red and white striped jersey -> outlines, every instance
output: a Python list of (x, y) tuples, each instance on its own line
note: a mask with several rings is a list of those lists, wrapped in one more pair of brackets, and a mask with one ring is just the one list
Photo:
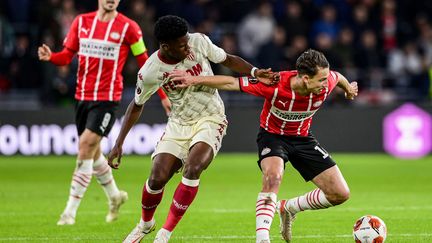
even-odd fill
[(307, 136), (311, 125), (313, 115), (322, 105), (325, 100), (338, 82), (338, 76), (336, 72), (330, 71), (328, 78), (328, 87), (322, 90), (320, 94), (311, 94), (303, 96), (295, 92), (291, 89), (291, 78), (297, 75), (297, 71), (285, 71), (280, 73), (280, 81), (278, 85), (268, 86), (260, 82), (250, 82), (249, 77), (239, 77), (239, 83), (241, 91), (266, 98), (260, 116), (260, 126), (270, 133), (289, 136)]
[[(95, 12), (78, 15), (74, 20), (70, 30), (64, 41), (64, 46), (70, 50), (78, 52), (79, 66), (77, 74), (77, 84), (76, 88), (75, 99), (89, 101), (120, 101), (123, 88), (123, 79), (121, 72), (126, 61), (130, 47), (133, 51), (134, 44), (138, 43), (142, 43), (142, 33), (137, 23), (123, 15), (118, 13), (116, 17), (110, 21), (106, 22), (99, 21)], [(141, 52), (145, 52), (145, 46), (135, 48)], [(138, 53), (133, 54), (138, 56)]]

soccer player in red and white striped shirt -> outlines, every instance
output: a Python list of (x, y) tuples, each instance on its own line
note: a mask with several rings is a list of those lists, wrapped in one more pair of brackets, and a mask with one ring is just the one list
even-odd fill
[[(74, 172), (71, 184), (69, 199), (60, 219), (57, 224), (62, 225), (74, 224), (77, 210), (81, 200), (94, 174), (102, 186), (109, 200), (109, 212), (106, 218), (107, 223), (113, 221), (118, 217), (118, 209), (127, 199), (127, 193), (119, 190), (114, 180), (111, 169), (108, 165), (100, 149), (100, 142), (103, 136), (107, 136), (115, 121), (115, 112), (121, 99), (123, 88), (123, 78), (121, 74), (130, 48), (140, 67), (144, 64), (148, 57), (146, 48), (142, 38), (142, 33), (137, 23), (116, 11), (120, 0), (99, 0), (98, 11), (78, 15), (73, 22), (71, 28), (64, 41), (64, 47), (62, 51), (56, 53), (52, 52), (48, 46), (44, 44), (38, 49), (38, 53), (40, 61), (48, 61), (56, 65), (68, 65), (72, 60), (73, 56), (77, 54), (79, 63), (75, 96), (77, 103), (75, 108), (76, 114), (75, 118), (79, 137), (79, 148), (76, 168)], [(170, 103), (163, 91), (159, 89), (158, 93), (167, 114), (170, 109)]]
[[(347, 79), (339, 73), (329, 69), (329, 63), (321, 52), (309, 49), (297, 59), (296, 70), (270, 74), (269, 79), (280, 79), (279, 84), (270, 86), (266, 85), (263, 79), (259, 78), (261, 82), (254, 78), (248, 77), (237, 78), (226, 76), (191, 77), (182, 72), (174, 72), (170, 74), (174, 82), (182, 82), (178, 87), (185, 87), (198, 84), (226, 90), (238, 90), (265, 98), (260, 118), (260, 131), (257, 138), (259, 157), (258, 164), (263, 172), (262, 189), (258, 196), (256, 204), (256, 236), (257, 242), (270, 242), (269, 231), (275, 212), (279, 212), (281, 219), (281, 232), (283, 237), (287, 242), (291, 241), (291, 225), (296, 213), (306, 210), (314, 210), (327, 208), (345, 202), (349, 197), (349, 189), (345, 180), (336, 164), (311, 133), (310, 128), (313, 116), (327, 98), (336, 85), (344, 90), (348, 99), (352, 99), (357, 96), (358, 88), (356, 82), (349, 83)], [(303, 195), (287, 200), (277, 201), (277, 196), (287, 160), (295, 167), (306, 181), (311, 181), (318, 187)]]

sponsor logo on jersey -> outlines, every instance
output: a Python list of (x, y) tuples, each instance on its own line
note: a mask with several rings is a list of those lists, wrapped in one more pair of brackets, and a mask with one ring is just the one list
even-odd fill
[(190, 69), (187, 69), (186, 72), (193, 76), (199, 76), (202, 71), (203, 70), (201, 65), (199, 64), (201, 63), (198, 63), (195, 65)]
[(291, 122), (295, 122), (302, 121), (309, 118), (313, 116), (316, 111), (317, 110), (312, 111), (300, 112), (286, 111), (276, 108), (278, 107), (272, 106), (270, 110), (271, 113), (278, 118), (285, 121)]
[(120, 48), (120, 44), (101, 40), (82, 38), (80, 38), (80, 42), (79, 53), (77, 54), (88, 57), (101, 58), (110, 60), (114, 60), (118, 59)]
[(324, 101), (318, 100), (320, 101), (315, 101), (317, 102), (313, 103), (313, 107), (315, 107), (315, 108), (320, 106), (323, 102)]
[(266, 147), (261, 151), (261, 155), (263, 156), (271, 152), (271, 149), (267, 147)]
[(117, 32), (112, 32), (110, 35), (110, 37), (114, 40), (119, 40), (120, 38), (120, 34)]

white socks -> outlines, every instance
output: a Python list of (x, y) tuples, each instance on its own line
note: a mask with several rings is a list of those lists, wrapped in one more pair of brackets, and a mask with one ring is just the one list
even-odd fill
[(73, 176), (71, 184), (69, 199), (66, 207), (63, 214), (69, 214), (75, 218), (77, 210), (81, 200), (84, 195), (91, 180), (92, 172), (93, 159), (86, 160), (78, 160)]
[(102, 187), (109, 200), (114, 197), (118, 195), (119, 195), (119, 190), (116, 184), (112, 174), (112, 170), (109, 166), (105, 157), (104, 157), (102, 153), (101, 155), (93, 164), (93, 173), (96, 177), (98, 182)]
[(327, 199), (324, 194), (319, 188), (316, 189), (301, 196), (294, 198), (288, 200), (286, 204), (287, 209), (293, 213), (295, 213), (306, 210), (311, 210), (324, 209), (333, 206)]
[(277, 196), (275, 193), (269, 192), (259, 192), (256, 203), (256, 242), (260, 242), (263, 240), (269, 240), (270, 238), (269, 233), (272, 222), (276, 208), (276, 204)]
[(77, 160), (77, 165), (74, 172), (71, 184), (70, 193), (66, 208), (63, 213), (68, 214), (74, 217), (76, 216), (76, 213), (82, 198), (83, 197), (92, 178), (92, 174), (96, 176), (97, 180), (102, 187), (109, 200), (116, 196), (120, 193), (118, 188), (114, 180), (111, 169), (108, 165), (105, 157), (101, 153), (101, 155), (95, 162), (93, 159)]
[(151, 221), (145, 222), (141, 217), (140, 219), (140, 223), (139, 221), (140, 226), (144, 229), (149, 229), (155, 224), (155, 220), (153, 217)]

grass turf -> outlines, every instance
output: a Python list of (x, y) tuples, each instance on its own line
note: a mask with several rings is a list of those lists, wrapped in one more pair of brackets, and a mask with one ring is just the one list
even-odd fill
[[(67, 156), (27, 157), (17, 156), (9, 157), (3, 155), (0, 159), (0, 241), (43, 242), (120, 242), (139, 221), (141, 189), (149, 173), (150, 163), (149, 156), (125, 156), (120, 170), (114, 172), (118, 186), (129, 193), (129, 200), (122, 208), (119, 220), (111, 224), (105, 223), (104, 219), (107, 212), (107, 203), (104, 193), (94, 178), (80, 206), (75, 225), (59, 227), (56, 223), (66, 203), (75, 159)], [(432, 185), (431, 181), (432, 157), (409, 161), (398, 160), (384, 154), (334, 154), (333, 158), (337, 161), (351, 189), (351, 199), (344, 204), (330, 209), (315, 211), (308, 211), (299, 213), (293, 229), (293, 242), (353, 242), (351, 234), (353, 225), (356, 219), (365, 214), (375, 214), (386, 222), (388, 229), (387, 242), (432, 242)], [(201, 185), (196, 199), (174, 232), (171, 242), (255, 242), (255, 200), (261, 185), (261, 175), (256, 163), (256, 154), (220, 154), (201, 178)], [(287, 198), (306, 193), (314, 188), (313, 183), (306, 183), (291, 166), (288, 166), (278, 198)], [(158, 228), (162, 225), (166, 217), (172, 196), (181, 176), (177, 174), (167, 185), (163, 200), (156, 213), (156, 219)], [(279, 221), (276, 215), (271, 232), (272, 242), (283, 242), (278, 232)], [(152, 242), (155, 233), (151, 233), (143, 242)]]

